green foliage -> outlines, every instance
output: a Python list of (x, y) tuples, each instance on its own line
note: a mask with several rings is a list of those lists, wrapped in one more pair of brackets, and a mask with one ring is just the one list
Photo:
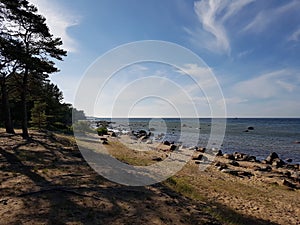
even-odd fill
[(43, 103), (39, 101), (35, 101), (34, 103), (34, 107), (31, 110), (31, 119), (30, 123), (35, 127), (40, 128), (38, 129), (46, 128), (47, 124), (47, 117), (45, 112), (46, 108), (46, 103)]
[(107, 128), (105, 127), (100, 127), (96, 129), (97, 132), (99, 136), (102, 136), (107, 134), (108, 132)]
[[(20, 102), (21, 122), (23, 134), (23, 138), (28, 138), (28, 118), (29, 112), (28, 107), (30, 100), (30, 92), (31, 86), (38, 84), (43, 85), (50, 74), (59, 71), (55, 66), (54, 60), (62, 60), (62, 56), (66, 56), (66, 51), (60, 48), (62, 44), (61, 38), (54, 38), (50, 32), (43, 16), (38, 14), (37, 8), (26, 0), (0, 0), (0, 25), (1, 29), (0, 34), (0, 56), (1, 62), (0, 69), (0, 73), (2, 80), (1, 88), (5, 86), (9, 77), (14, 81), (14, 91), (13, 95), (16, 95)], [(9, 107), (7, 99), (12, 97), (12, 92), (6, 91), (7, 96), (2, 94), (2, 102), (5, 102), (4, 107)], [(9, 110), (7, 110), (3, 113), (6, 123), (8, 122)], [(37, 121), (32, 123), (38, 123), (40, 127), (42, 124)], [(44, 102), (48, 102), (44, 98)]]

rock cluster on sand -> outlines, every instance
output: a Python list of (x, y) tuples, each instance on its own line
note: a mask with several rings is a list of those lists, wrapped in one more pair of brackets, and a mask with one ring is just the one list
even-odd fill
[(255, 158), (257, 157), (246, 154), (237, 152), (230, 154), (224, 154), (223, 155), (221, 151), (217, 151), (217, 161), (213, 164), (219, 170), (224, 173), (226, 173), (243, 178), (244, 177), (248, 178), (254, 176), (261, 177), (265, 177), (265, 180), (272, 180), (276, 183), (282, 185), (295, 189), (300, 189), (300, 168), (299, 164), (292, 164), (285, 162), (279, 157), (277, 153), (273, 152), (264, 160), (260, 161)]

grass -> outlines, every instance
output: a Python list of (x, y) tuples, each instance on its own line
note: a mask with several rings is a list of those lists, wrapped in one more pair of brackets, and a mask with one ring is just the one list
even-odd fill
[(185, 178), (180, 177), (172, 176), (162, 183), (164, 184), (173, 190), (189, 198), (202, 201), (207, 200), (201, 195), (199, 193), (196, 188), (189, 183)]
[(120, 161), (134, 166), (148, 166), (155, 163), (152, 159), (158, 153), (152, 152), (142, 151), (138, 151), (130, 149), (129, 150), (126, 146), (119, 142), (111, 141), (106, 147), (111, 155)]

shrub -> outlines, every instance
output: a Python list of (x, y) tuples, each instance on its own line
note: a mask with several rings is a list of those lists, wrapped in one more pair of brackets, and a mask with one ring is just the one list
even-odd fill
[(97, 132), (99, 136), (101, 136), (106, 135), (108, 131), (106, 127), (100, 127), (96, 129)]

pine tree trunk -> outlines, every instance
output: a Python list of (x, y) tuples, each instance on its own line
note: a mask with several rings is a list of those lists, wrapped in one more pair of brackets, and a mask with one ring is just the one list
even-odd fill
[(28, 124), (27, 107), (27, 93), (28, 77), (28, 73), (29, 73), (27, 68), (26, 68), (24, 73), (23, 80), (23, 84), (21, 92), (22, 116), (22, 135), (24, 139), (28, 139), (29, 137), (28, 128)]
[(5, 128), (7, 133), (14, 134), (15, 134), (15, 132), (13, 126), (10, 109), (7, 90), (6, 83), (6, 81), (4, 77), (2, 77), (1, 81), (1, 85), (2, 103), (2, 107), (4, 118)]

